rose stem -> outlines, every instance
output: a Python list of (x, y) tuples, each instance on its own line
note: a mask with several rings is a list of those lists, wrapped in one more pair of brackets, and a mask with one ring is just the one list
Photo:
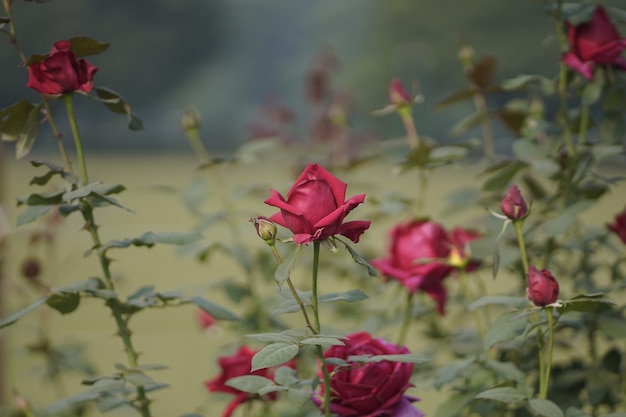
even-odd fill
[[(312, 326), (309, 318), (304, 304), (298, 294), (293, 284), (293, 283), (289, 276), (286, 281), (293, 296), (300, 308), (303, 314), (306, 323), (306, 327), (311, 330), (315, 334), (317, 334), (316, 330)], [(279, 265), (283, 263), (282, 259), (278, 251), (273, 243), (268, 246), (270, 246), (275, 259)]]
[(580, 123), (578, 139), (578, 146), (579, 148), (584, 145), (589, 124), (589, 120), (590, 106), (586, 99), (582, 99), (582, 106)]
[[(314, 311), (315, 329), (318, 335), (321, 330), (318, 305), (318, 273), (319, 267), (320, 245), (320, 241), (313, 241), (314, 249), (312, 274), (312, 303)], [(330, 408), (330, 396), (331, 392), (330, 377), (321, 345), (316, 345), (318, 357), (321, 363), (325, 388), (324, 391), (324, 403), (323, 403), (325, 415), (327, 417), (331, 417)]]
[[(562, 60), (559, 67), (558, 86), (558, 92), (560, 99), (560, 115), (559, 119), (564, 135), (567, 150), (569, 155), (573, 155), (575, 151), (571, 130), (569, 126), (568, 116), (567, 91), (567, 67)], [(568, 49), (568, 41), (563, 29), (562, 14), (562, 6), (563, 0), (557, 0), (557, 6), (554, 17), (555, 21), (555, 26), (560, 46), (561, 51), (564, 52)]]
[[(93, 208), (88, 200), (82, 200), (80, 206), (80, 210), (85, 221), (85, 227), (89, 232), (92, 238), (93, 244), (93, 249), (97, 252), (105, 281), (106, 289), (114, 291), (114, 285), (111, 272), (109, 267), (111, 260), (107, 257), (105, 252), (97, 250), (102, 246), (93, 212)], [(115, 296), (107, 304), (111, 310), (118, 328), (118, 333), (124, 344), (128, 362), (131, 368), (138, 367), (138, 355), (134, 348), (131, 338), (131, 332), (127, 325), (127, 321), (123, 316), (119, 299)], [(64, 95), (64, 99), (68, 114), (69, 121), (76, 145), (79, 164), (81, 168), (83, 185), (88, 185), (88, 180), (86, 163), (82, 149), (82, 143), (73, 109), (72, 95)], [(150, 402), (146, 396), (145, 390), (143, 386), (137, 386), (137, 394), (139, 403), (136, 407), (143, 417), (151, 417), (149, 407)]]
[(539, 398), (546, 399), (547, 397), (548, 388), (552, 364), (553, 344), (554, 323), (553, 316), (553, 307), (549, 307), (544, 309), (546, 313), (548, 325), (548, 338), (547, 355), (545, 364), (544, 369), (545, 375), (543, 379), (543, 386), (540, 386), (540, 391)]
[(399, 346), (403, 346), (405, 342), (412, 316), (412, 301), (414, 293), (409, 291), (408, 290), (407, 294), (403, 318), (397, 344)]

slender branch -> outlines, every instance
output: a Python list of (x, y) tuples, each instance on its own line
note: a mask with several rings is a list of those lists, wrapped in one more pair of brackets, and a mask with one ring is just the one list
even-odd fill
[[(569, 155), (573, 155), (575, 151), (574, 143), (572, 137), (572, 133), (569, 124), (567, 94), (567, 67), (565, 63), (561, 61), (559, 66), (558, 89), (558, 94), (560, 98), (560, 110), (559, 121), (563, 130), (564, 138), (567, 150)], [(557, 0), (557, 6), (554, 18), (555, 18), (555, 27), (560, 46), (560, 50), (562, 53), (566, 52), (569, 47), (567, 37), (564, 31), (562, 19), (562, 8), (563, 0)]]
[(518, 242), (518, 246), (520, 251), (520, 254), (524, 272), (524, 281), (527, 276), (529, 271), (529, 267), (528, 262), (525, 245), (522, 229), (523, 225), (523, 221), (517, 220), (513, 222)]
[(590, 106), (584, 98), (582, 101), (582, 106), (580, 123), (578, 139), (578, 146), (579, 148), (585, 144), (587, 134), (589, 126)]
[(72, 94), (64, 94), (63, 98), (66, 108), (70, 125), (72, 132), (76, 148), (77, 155), (79, 162), (81, 172), (82, 184), (86, 186), (89, 182), (85, 158), (83, 150), (82, 143), (74, 111), (73, 96)]
[(397, 343), (400, 347), (404, 345), (410, 324), (412, 316), (412, 301), (414, 293), (409, 291), (406, 298), (405, 307), (400, 331)]
[(16, 31), (12, 14), (11, 3), (13, 2), (10, 0), (2, 0), (3, 6), (9, 20), (9, 32), (8, 32), (10, 39), (10, 43), (12, 43), (16, 49), (17, 53), (22, 64), (24, 65), (27, 61), (26, 57), (22, 51), (17, 38)]
[(66, 171), (73, 174), (73, 170), (70, 159), (68, 155), (64, 145), (62, 141), (62, 136), (58, 129), (51, 112), (50, 106), (48, 98), (44, 97), (45, 114), (45, 118), (48, 122), (52, 131), (53, 138), (57, 144)]
[(548, 390), (550, 375), (551, 374), (552, 362), (554, 334), (554, 325), (553, 310), (551, 306), (545, 309), (548, 325), (548, 340), (547, 353), (545, 358), (546, 360), (544, 367), (545, 375), (543, 379), (543, 385), (538, 398), (546, 399)]
[[(471, 303), (474, 299), (468, 284), (467, 275), (465, 268), (459, 268), (459, 277), (461, 284), (463, 288), (464, 296), (467, 306)], [(476, 311), (472, 311), (472, 315), (476, 325), (477, 330), (482, 340), (485, 334), (483, 325)]]
[(414, 120), (412, 116), (411, 110), (411, 106), (405, 106), (398, 109), (398, 113), (400, 114), (401, 118), (406, 130), (411, 150), (412, 150), (420, 146), (420, 138), (415, 125)]
[(485, 96), (477, 87), (473, 97), (474, 103), (477, 110), (481, 116), (480, 118), (481, 122), (481, 127), (483, 135), (483, 155), (488, 160), (493, 160), (495, 156), (495, 152), (494, 135), (493, 130), (489, 116), (489, 112)]

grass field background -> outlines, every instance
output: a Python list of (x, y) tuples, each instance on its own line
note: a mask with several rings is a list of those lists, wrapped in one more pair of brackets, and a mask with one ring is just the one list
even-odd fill
[[(214, 168), (210, 171), (196, 171), (196, 158), (185, 154), (127, 155), (100, 155), (88, 158), (91, 181), (101, 180), (108, 184), (123, 183), (128, 189), (117, 198), (135, 214), (111, 207), (97, 210), (96, 215), (103, 241), (139, 236), (147, 231), (188, 231), (196, 222), (181, 200), (181, 193), (196, 178), (207, 180), (209, 194), (203, 210), (210, 213), (224, 207), (224, 196), (228, 196), (238, 211), (241, 237), (248, 247), (257, 249), (263, 245), (247, 220), (252, 216), (273, 214), (275, 209), (262, 204), (272, 187), (285, 194), (301, 170), (292, 154), (277, 153), (252, 161)], [(157, 381), (170, 383), (172, 387), (153, 393), (155, 417), (177, 416), (204, 406), (205, 416), (221, 415), (221, 404), (230, 397), (209, 396), (201, 382), (217, 374), (216, 355), (230, 353), (243, 339), (229, 330), (228, 325), (219, 325), (217, 331), (206, 333), (199, 330), (194, 319), (195, 309), (189, 305), (177, 308), (142, 312), (130, 322), (136, 347), (141, 353), (140, 362), (166, 364), (169, 369), (151, 373)], [(45, 306), (3, 332), (8, 339), (4, 373), (8, 390), (15, 389), (31, 400), (35, 407), (54, 401), (61, 396), (87, 390), (78, 383), (83, 376), (64, 377), (61, 384), (41, 379), (41, 359), (35, 360), (24, 351), (24, 344), (35, 340), (37, 324), (44, 320), (54, 343), (78, 342), (84, 345), (99, 374), (109, 374), (115, 371), (113, 363), (126, 363), (121, 342), (115, 335), (114, 321), (100, 301), (86, 299), (74, 314), (63, 316)], [(237, 312), (238, 308), (219, 291), (211, 290), (210, 286), (224, 279), (244, 281), (242, 269), (227, 256), (213, 256), (206, 264), (182, 256), (172, 246), (158, 245), (151, 249), (134, 248), (109, 252), (115, 260), (111, 267), (119, 281), (117, 291), (126, 295), (142, 285), (155, 284), (158, 290), (185, 288), (202, 292), (207, 298)], [(477, 175), (486, 166), (468, 164), (437, 169), (430, 175), (424, 211), (446, 226), (484, 227), (486, 215), (483, 206), (469, 206), (451, 211), (447, 196), (466, 187), (478, 188), (483, 179)], [(95, 256), (83, 257), (83, 252), (92, 245), (78, 215), (73, 215), (61, 225), (56, 247), (52, 253), (33, 253), (45, 260), (44, 280), (54, 286), (75, 282), (100, 274)], [(396, 191), (412, 198), (417, 191), (417, 174), (413, 171), (399, 175), (392, 173), (392, 167), (401, 157), (384, 157), (346, 172), (334, 171), (336, 175), (348, 184), (348, 196), (363, 193), (380, 198), (383, 192)], [(8, 247), (7, 281), (2, 294), (9, 313), (32, 302), (38, 295), (20, 278), (19, 269), (23, 260), (34, 250), (28, 247), (28, 236), (40, 223), (32, 223), (13, 230)], [(5, 158), (3, 163), (4, 205), (12, 225), (20, 210), (14, 203), (16, 198), (37, 190), (27, 185), (31, 177), (44, 173), (25, 162)], [(620, 184), (582, 216), (589, 225), (602, 227), (626, 204), (626, 184)], [(360, 253), (382, 255), (387, 247), (387, 232), (392, 224), (407, 217), (406, 212), (375, 222), (355, 247)], [(423, 398), (420, 407), (430, 416), (444, 397), (436, 391), (422, 388), (418, 371), (413, 380), (418, 386), (409, 392)], [(372, 309), (398, 309), (394, 286), (380, 284), (380, 294), (368, 293)], [(476, 277), (487, 284), (490, 294), (505, 293), (516, 278), (505, 274), (493, 282), (488, 268)], [(433, 347), (422, 343), (422, 329), (418, 322), (411, 330), (408, 344), (413, 351), (426, 352)], [(207, 241), (232, 239), (228, 227), (219, 224), (203, 235)], [(464, 311), (452, 310), (442, 320), (443, 325), (452, 326), (464, 320)], [(349, 220), (366, 219), (373, 213), (367, 202), (350, 214)], [(344, 334), (360, 330), (357, 323), (332, 323), (329, 327)], [(294, 275), (297, 286), (306, 286), (309, 273), (304, 262)], [(322, 276), (321, 292), (331, 292), (345, 284)], [(277, 291), (269, 276), (260, 283), (264, 293), (271, 295)], [(394, 340), (397, 334), (397, 326), (389, 326), (379, 335)], [(458, 283), (451, 279), (447, 284), (451, 292), (458, 292)], [(288, 319), (296, 326), (301, 325), (298, 314)], [(120, 410), (109, 415), (130, 415), (128, 411)], [(607, 172), (620, 174), (619, 167), (611, 167)], [(479, 254), (487, 254), (489, 248), (478, 248)], [(346, 263), (353, 262), (347, 254), (342, 253)], [(40, 158), (58, 162), (45, 154)], [(243, 193), (251, 187), (258, 191)], [(430, 303), (424, 297), (419, 302)]]

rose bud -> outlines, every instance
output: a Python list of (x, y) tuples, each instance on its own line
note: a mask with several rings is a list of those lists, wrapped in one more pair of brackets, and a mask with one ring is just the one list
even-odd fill
[[(390, 343), (380, 338), (372, 338), (366, 331), (350, 335), (344, 341), (345, 346), (333, 346), (324, 352), (324, 358), (337, 358), (348, 362), (347, 366), (326, 365), (331, 376), (330, 387), (331, 393), (330, 412), (340, 417), (366, 417), (383, 416), (422, 417), (423, 413), (412, 406), (412, 402), (419, 401), (414, 397), (405, 395), (405, 390), (414, 385), (409, 382), (413, 369), (413, 363), (393, 362), (384, 360), (377, 362), (362, 363), (349, 361), (348, 357), (363, 355), (383, 355), (406, 354), (410, 353), (406, 347)], [(321, 407), (323, 402), (324, 391), (329, 388), (322, 382), (319, 395), (313, 397), (314, 403)]]
[(551, 273), (547, 270), (537, 270), (534, 266), (530, 266), (528, 275), (527, 296), (531, 302), (537, 306), (543, 307), (556, 302), (559, 294), (559, 287), (558, 283)]
[(71, 45), (69, 41), (63, 40), (55, 43), (51, 51), (43, 60), (32, 63), (28, 68), (29, 76), (27, 87), (31, 88), (44, 95), (58, 96), (59, 95), (76, 91), (81, 91), (85, 93), (91, 92), (93, 85), (93, 76), (99, 69), (83, 59), (77, 59), (71, 50)]
[(389, 89), (389, 103), (398, 106), (407, 106), (411, 104), (413, 100), (408, 92), (404, 87), (399, 79), (395, 78), (391, 81)]
[(524, 219), (528, 214), (528, 207), (526, 202), (521, 194), (520, 190), (516, 185), (512, 185), (509, 190), (507, 194), (502, 201), (500, 207), (503, 214), (508, 218), (514, 221)]
[(200, 308), (199, 307), (196, 311), (196, 319), (198, 323), (199, 326), (203, 329), (208, 329), (212, 327), (216, 322), (216, 319), (210, 314), (204, 310)]
[(347, 185), (324, 169), (320, 164), (309, 164), (302, 173), (288, 192), (286, 199), (274, 189), (270, 190), (272, 195), (264, 202), (281, 210), (268, 219), (288, 229), (293, 233), (293, 241), (299, 245), (306, 244), (315, 241), (321, 241), (336, 234), (340, 234), (357, 243), (362, 233), (369, 228), (371, 221), (357, 221), (343, 222), (346, 215), (356, 207), (364, 202), (365, 194), (357, 195), (345, 200)]
[(610, 19), (604, 7), (599, 6), (595, 9), (591, 21), (575, 25), (568, 23), (570, 51), (563, 56), (562, 61), (589, 80), (593, 79), (594, 70), (596, 65), (611, 65), (626, 71), (626, 60), (620, 55), (626, 47), (626, 39), (622, 38), (617, 29)]
[(275, 242), (276, 238), (277, 230), (276, 224), (266, 217), (260, 216), (249, 220), (252, 222), (260, 238), (264, 240), (268, 245), (273, 246)]
[(186, 132), (192, 130), (196, 130), (200, 128), (201, 122), (201, 117), (197, 109), (192, 106), (188, 106), (185, 110), (179, 120), (180, 124), (182, 130)]
[(626, 243), (626, 206), (623, 211), (615, 216), (615, 223), (606, 225), (610, 231), (614, 232), (620, 238), (625, 245)]

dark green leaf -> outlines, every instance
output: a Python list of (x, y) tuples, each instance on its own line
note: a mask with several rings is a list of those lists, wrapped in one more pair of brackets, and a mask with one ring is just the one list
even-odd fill
[(326, 302), (341, 301), (354, 302), (361, 301), (369, 298), (365, 293), (357, 289), (353, 289), (348, 291), (342, 292), (332, 293), (326, 294), (319, 296), (318, 301), (319, 303)]
[(121, 240), (114, 240), (106, 242), (99, 248), (99, 251), (104, 252), (112, 248), (125, 248), (133, 245), (139, 247), (145, 246), (150, 247), (158, 243), (162, 244), (185, 245), (197, 241), (203, 237), (199, 234), (194, 232), (163, 232), (159, 233), (151, 232), (147, 232), (137, 238)]
[(65, 171), (63, 167), (46, 161), (40, 161), (35, 161), (29, 162), (35, 167), (45, 166), (50, 170), (46, 174), (36, 177), (32, 178), (29, 184), (32, 185), (43, 185), (47, 184), (54, 175), (59, 175), (65, 180), (75, 185), (78, 181), (78, 178), (74, 175)]
[(526, 394), (518, 388), (512, 387), (497, 387), (482, 392), (476, 395), (475, 398), (480, 399), (485, 399), (492, 400), (505, 403), (514, 403), (522, 401), (528, 398), (527, 397)]
[(435, 109), (437, 110), (441, 110), (449, 106), (458, 102), (473, 98), (476, 93), (475, 89), (466, 89), (457, 92), (445, 98), (436, 104)]
[(226, 381), (226, 385), (232, 387), (241, 391), (251, 393), (258, 394), (261, 389), (266, 387), (275, 385), (273, 381), (267, 378), (261, 376), (255, 375), (246, 375), (232, 378)]
[(47, 417), (57, 416), (66, 411), (80, 406), (87, 403), (99, 400), (101, 394), (90, 392), (85, 392), (62, 399), (48, 405), (44, 408), (37, 411), (36, 415)]
[(44, 194), (38, 193), (33, 193), (26, 197), (22, 197), (17, 200), (17, 206), (26, 204), (30, 206), (45, 205), (55, 205), (60, 203), (65, 192), (63, 191), (58, 191)]
[(99, 54), (108, 48), (111, 44), (104, 42), (99, 42), (89, 37), (74, 37), (69, 40), (70, 44), (70, 49), (73, 54), (78, 58), (90, 55), (94, 55)]
[(470, 367), (475, 361), (474, 357), (456, 360), (449, 362), (445, 365), (440, 368), (435, 381), (434, 384), (436, 388), (440, 388), (445, 384), (450, 382), (457, 378), (458, 375)]
[(192, 297), (191, 302), (195, 304), (206, 312), (210, 314), (215, 318), (219, 320), (239, 321), (240, 319), (233, 313), (228, 310), (201, 297)]
[(493, 174), (482, 186), (483, 191), (502, 192), (513, 179), (517, 173), (529, 165), (525, 162), (516, 160), (514, 161), (510, 161), (504, 166)]
[(21, 318), (26, 315), (33, 311), (46, 302), (47, 298), (48, 297), (44, 297), (39, 299), (32, 304), (25, 308), (15, 313), (1, 321), (0, 322), (0, 329), (9, 326), (13, 324)]
[(612, 300), (605, 298), (603, 294), (593, 294), (589, 295), (578, 295), (570, 300), (564, 301), (561, 304), (557, 309), (561, 315), (572, 311), (583, 312), (597, 312), (609, 310), (616, 304)]
[(598, 324), (601, 330), (609, 337), (613, 339), (621, 339), (626, 338), (626, 320), (622, 317), (615, 317), (602, 315), (602, 316), (598, 318)]
[(299, 347), (297, 344), (281, 342), (277, 342), (266, 346), (256, 353), (253, 357), (251, 363), (251, 371), (272, 367), (284, 364), (294, 358), (299, 352)]
[(132, 300), (148, 296), (150, 296), (154, 295), (154, 291), (155, 287), (154, 285), (146, 285), (148, 286), (143, 286), (139, 288), (128, 296), (128, 300)]
[(42, 205), (37, 206), (30, 206), (26, 207), (24, 211), (19, 214), (16, 221), (18, 227), (19, 226), (29, 223), (43, 216), (55, 206), (49, 205), (44, 206)]
[(130, 106), (122, 96), (112, 90), (101, 87), (95, 87), (94, 90), (98, 96), (97, 99), (105, 104), (108, 109), (116, 113), (127, 114), (129, 125), (130, 130), (139, 130), (143, 129), (143, 124), (140, 118), (133, 114)]
[(350, 254), (352, 258), (357, 264), (362, 265), (366, 267), (368, 271), (368, 274), (373, 277), (377, 277), (379, 275), (378, 274), (375, 268), (371, 265), (349, 245), (342, 241), (341, 242), (343, 243)]
[(299, 341), (300, 344), (307, 345), (317, 345), (325, 347), (330, 346), (343, 346), (346, 344), (339, 338), (331, 337), (327, 337), (316, 335)]
[(27, 121), (32, 111), (36, 106), (25, 100), (19, 102), (0, 110), (0, 139), (4, 141), (14, 141), (18, 139), (24, 130)]
[(529, 400), (529, 407), (541, 416), (548, 417), (565, 417), (562, 411), (556, 404), (549, 400), (545, 399), (539, 399), (535, 398)]
[(484, 342), (485, 351), (492, 347), (494, 344), (510, 340), (522, 334), (526, 327), (526, 320), (521, 317), (520, 316), (519, 312), (507, 312), (498, 317), (489, 329), (485, 335)]
[(80, 295), (75, 292), (60, 292), (58, 293), (54, 293), (47, 298), (46, 303), (52, 308), (56, 310), (62, 314), (67, 314), (72, 312), (78, 308), (80, 301)]
[(444, 401), (439, 406), (436, 411), (435, 417), (457, 417), (459, 414), (465, 407), (474, 397), (474, 394), (470, 392), (466, 393), (455, 392)]

